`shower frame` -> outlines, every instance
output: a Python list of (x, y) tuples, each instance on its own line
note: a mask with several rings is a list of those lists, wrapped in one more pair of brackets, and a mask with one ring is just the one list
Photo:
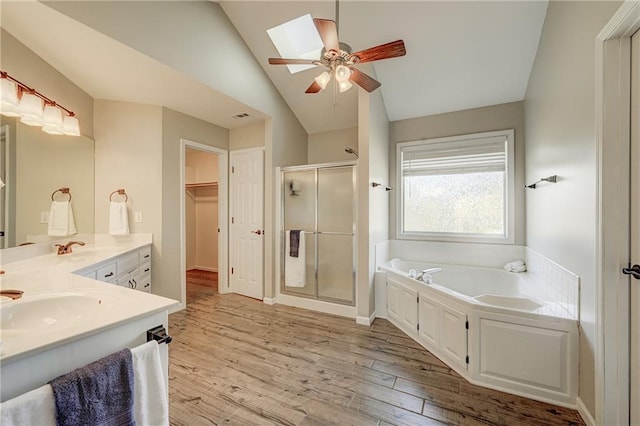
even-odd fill
[[(280, 174), (280, 216), (279, 220), (280, 248), (280, 265), (279, 288), (281, 293), (285, 295), (355, 307), (356, 303), (356, 276), (357, 254), (356, 222), (357, 214), (357, 161), (352, 161), (291, 166), (279, 168)], [(305, 234), (314, 234), (314, 276), (315, 290), (313, 295), (306, 294), (287, 290), (285, 284), (285, 240), (286, 236), (285, 223), (285, 197), (287, 193), (285, 178), (286, 172), (302, 172), (305, 171), (314, 171), (314, 185), (315, 201), (314, 210), (315, 214), (313, 232), (304, 229)], [(319, 169), (337, 169), (339, 168), (352, 168), (352, 192), (354, 199), (352, 214), (352, 224), (351, 233), (318, 231), (318, 201)], [(319, 235), (337, 235), (352, 236), (352, 242), (351, 301), (328, 297), (319, 296), (318, 268), (319, 262)]]

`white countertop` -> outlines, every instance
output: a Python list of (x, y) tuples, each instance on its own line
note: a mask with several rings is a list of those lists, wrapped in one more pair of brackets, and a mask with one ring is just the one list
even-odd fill
[[(97, 333), (123, 323), (167, 309), (178, 302), (174, 300), (72, 274), (74, 272), (152, 243), (150, 234), (134, 234), (125, 237), (91, 236), (91, 241), (78, 237), (66, 239), (87, 241), (85, 246), (74, 245), (72, 254), (57, 255), (51, 247), (51, 253), (0, 265), (5, 274), (0, 276), (0, 290), (16, 289), (24, 291), (22, 298), (14, 301), (4, 299), (0, 303), (0, 312), (6, 308), (31, 302), (34, 307), (38, 301), (47, 299), (48, 309), (58, 309), (55, 303), (49, 304), (54, 299), (65, 302), (58, 304), (62, 311), (57, 311), (59, 320), (49, 324), (46, 317), (35, 327), (18, 329), (0, 324), (0, 335), (1, 347), (0, 360), (3, 364), (30, 355)], [(66, 312), (64, 305), (68, 301), (76, 304), (77, 309)], [(38, 250), (27, 246), (28, 250)]]

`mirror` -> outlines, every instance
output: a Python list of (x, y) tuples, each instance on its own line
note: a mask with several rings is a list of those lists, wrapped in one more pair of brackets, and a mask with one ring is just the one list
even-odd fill
[[(39, 127), (26, 126), (17, 119), (3, 116), (0, 119), (0, 177), (6, 186), (0, 190), (0, 232), (0, 248), (9, 248), (28, 242), (37, 242), (47, 240), (48, 216), (52, 200), (52, 195), (58, 188), (69, 187), (72, 209), (78, 234), (94, 234), (94, 140), (84, 136), (77, 137), (47, 134)], [(57, 201), (68, 200), (68, 195), (57, 192), (54, 197)]]

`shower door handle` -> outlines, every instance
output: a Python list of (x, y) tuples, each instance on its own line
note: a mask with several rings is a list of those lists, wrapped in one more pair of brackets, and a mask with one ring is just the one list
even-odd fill
[(622, 270), (623, 274), (630, 275), (634, 277), (636, 279), (640, 280), (640, 265), (636, 264), (627, 268), (623, 268)]
[(251, 233), (254, 233), (258, 235), (262, 235), (262, 231), (261, 230), (257, 230), (255, 231), (251, 231)]

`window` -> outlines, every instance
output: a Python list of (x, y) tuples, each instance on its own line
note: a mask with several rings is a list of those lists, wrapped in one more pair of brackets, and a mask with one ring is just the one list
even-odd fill
[[(307, 14), (284, 23), (266, 31), (282, 58), (294, 58), (318, 60), (320, 58), (323, 44), (312, 18), (310, 14)], [(317, 67), (314, 65), (287, 65), (287, 67), (292, 74), (308, 69)]]
[(424, 239), (446, 241), (514, 243), (514, 153), (513, 130), (500, 131), (402, 143), (397, 145), (397, 163), (398, 183), (401, 193), (399, 199), (399, 238)]

